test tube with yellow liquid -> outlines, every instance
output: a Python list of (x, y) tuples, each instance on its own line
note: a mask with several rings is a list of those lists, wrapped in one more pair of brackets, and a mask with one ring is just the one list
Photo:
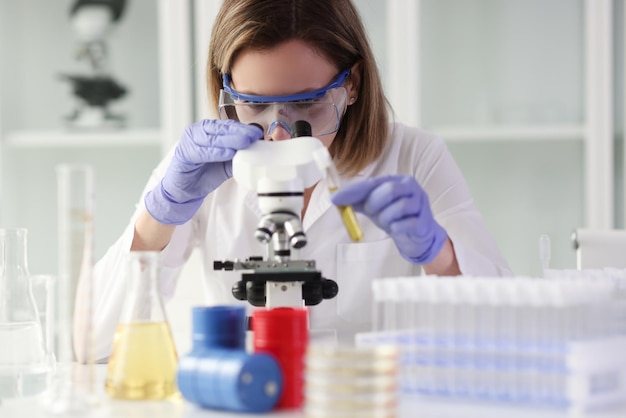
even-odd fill
[[(331, 193), (340, 188), (340, 178), (331, 156), (326, 147), (315, 150), (313, 156), (319, 168), (325, 174), (329, 186), (329, 190)], [(356, 242), (361, 240), (363, 236), (363, 232), (356, 216), (356, 213), (351, 205), (338, 205), (338, 207), (342, 220), (351, 239)]]
[(158, 275), (158, 252), (130, 252), (128, 263), (129, 288), (124, 305), (120, 322), (115, 335), (112, 354), (109, 360), (105, 385), (106, 393), (113, 398), (132, 400), (151, 400), (175, 398), (180, 396), (176, 382), (178, 358), (171, 332), (157, 285)]

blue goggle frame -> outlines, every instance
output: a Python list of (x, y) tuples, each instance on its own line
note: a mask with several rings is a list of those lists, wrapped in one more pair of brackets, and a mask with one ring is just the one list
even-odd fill
[(350, 69), (341, 72), (329, 85), (314, 91), (281, 96), (266, 96), (240, 93), (233, 89), (230, 84), (231, 84), (230, 76), (227, 74), (223, 74), (223, 90), (229, 94), (233, 100), (240, 100), (255, 103), (268, 103), (300, 101), (319, 99), (325, 96), (328, 90), (339, 87), (341, 87), (350, 74)]

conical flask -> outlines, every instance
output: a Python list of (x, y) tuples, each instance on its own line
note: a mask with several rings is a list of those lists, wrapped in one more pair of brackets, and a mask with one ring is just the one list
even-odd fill
[(27, 230), (23, 228), (0, 229), (0, 399), (27, 396), (39, 394), (47, 388), (50, 368), (41, 326), (31, 286), (27, 260)]
[(165, 399), (179, 396), (176, 381), (178, 359), (170, 328), (158, 288), (159, 266), (159, 252), (139, 251), (129, 253), (127, 277), (129, 287), (123, 307), (122, 314), (114, 339), (113, 350), (109, 361), (105, 386), (107, 392), (112, 398), (140, 400)]

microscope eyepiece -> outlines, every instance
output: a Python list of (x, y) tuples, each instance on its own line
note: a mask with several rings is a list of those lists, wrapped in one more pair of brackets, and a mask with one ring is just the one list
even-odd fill
[(294, 123), (292, 131), (293, 133), (292, 138), (299, 137), (308, 136), (312, 136), (312, 131), (311, 126), (308, 121), (303, 120), (299, 120)]
[(260, 140), (263, 140), (264, 138), (264, 129), (260, 124), (256, 123), (252, 122), (254, 123), (250, 123), (249, 125), (257, 127), (263, 132), (262, 136), (258, 139)]

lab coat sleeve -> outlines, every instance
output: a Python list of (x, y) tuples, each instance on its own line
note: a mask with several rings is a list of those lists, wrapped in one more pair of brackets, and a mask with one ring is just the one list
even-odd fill
[(472, 276), (512, 276), (513, 274), (501, 253), (482, 216), (476, 208), (468, 186), (461, 171), (444, 143), (441, 139), (432, 137), (428, 139), (429, 145), (423, 150), (424, 154), (420, 160), (423, 164), (418, 165), (416, 176), (428, 195), (435, 218), (446, 231), (453, 245), (459, 267), (463, 275)]
[[(95, 357), (96, 361), (106, 361), (111, 354), (114, 335), (122, 313), (123, 305), (126, 294), (126, 283), (127, 259), (133, 239), (135, 222), (144, 207), (143, 199), (146, 193), (154, 187), (163, 177), (171, 157), (171, 152), (153, 172), (145, 187), (135, 211), (123, 233), (112, 246), (108, 248), (104, 256), (95, 263), (93, 271), (93, 334)], [(179, 274), (192, 251), (194, 243), (195, 220), (193, 220), (183, 225), (177, 226), (170, 242), (161, 253), (160, 261), (161, 263), (159, 289), (164, 300), (168, 300), (173, 296)], [(86, 295), (77, 295), (77, 304), (87, 300)], [(75, 335), (75, 338), (83, 338), (83, 335)]]

